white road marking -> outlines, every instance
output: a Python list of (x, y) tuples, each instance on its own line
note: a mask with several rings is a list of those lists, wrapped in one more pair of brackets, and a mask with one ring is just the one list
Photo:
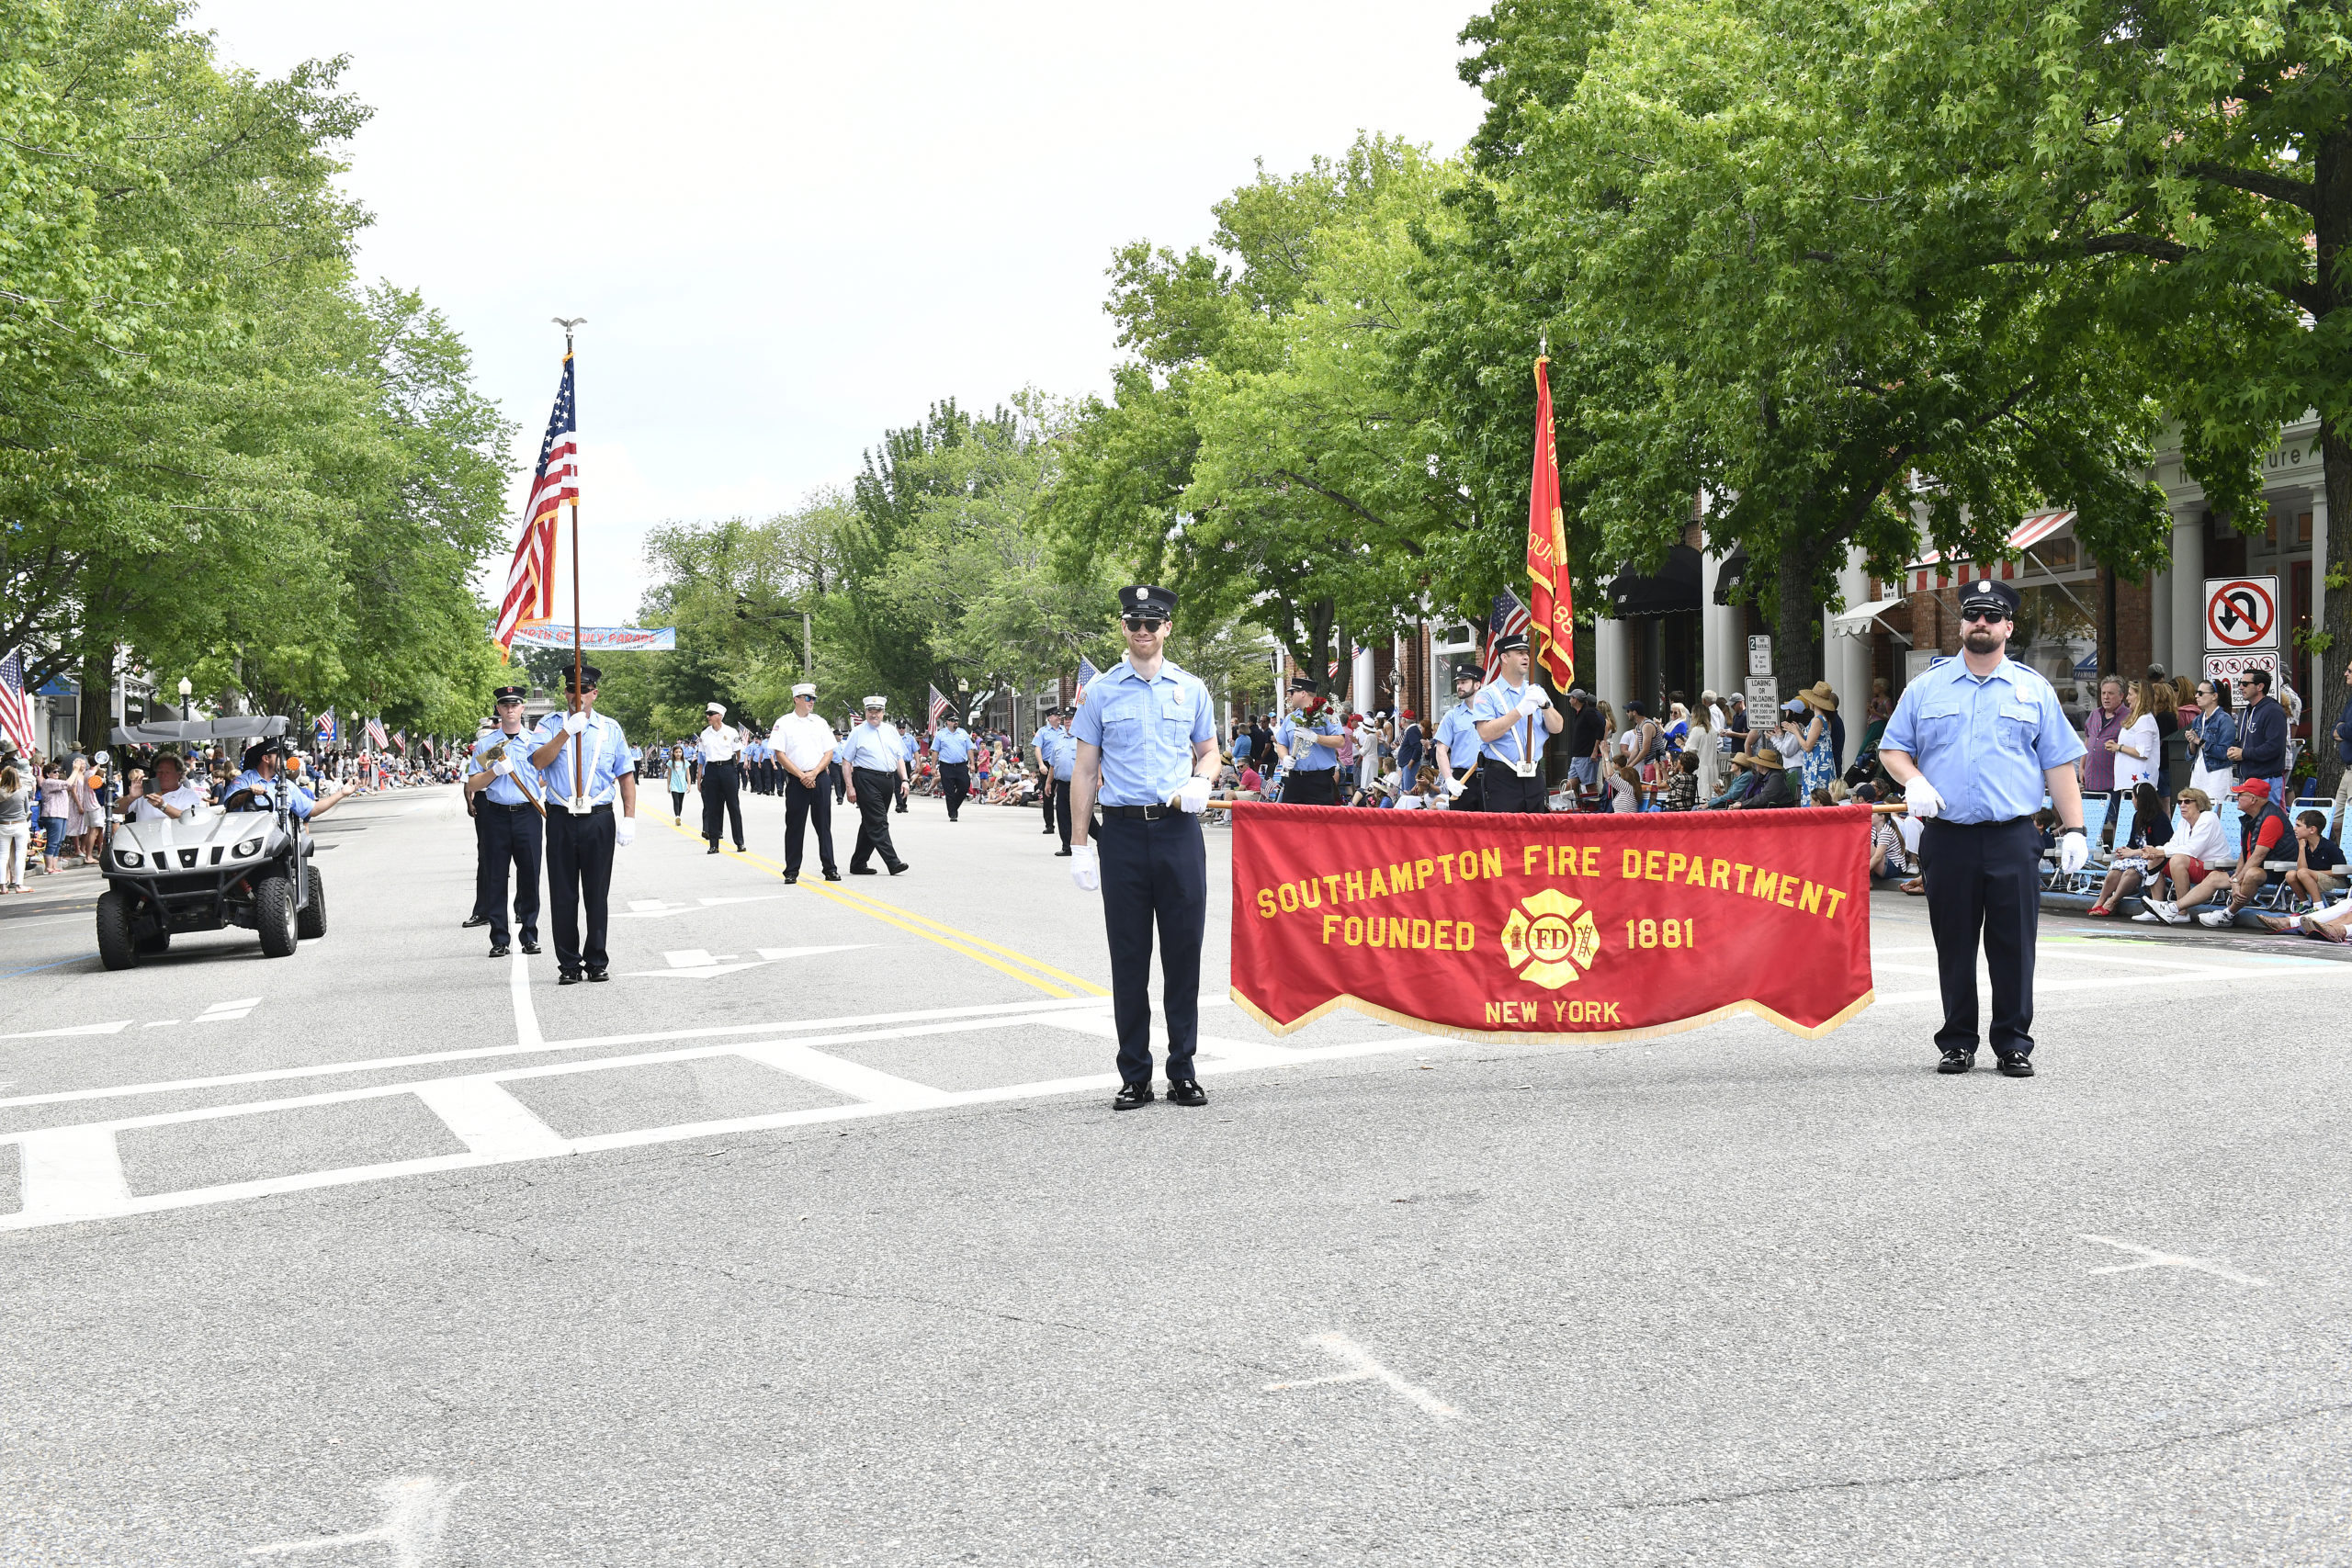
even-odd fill
[(62, 1128), (27, 1134), (20, 1141), (20, 1213), (14, 1218), (28, 1224), (55, 1224), (113, 1212), (130, 1200), (113, 1129), (99, 1125)]
[(630, 900), (627, 912), (612, 915), (612, 919), (662, 919), (687, 912), (697, 912), (701, 909), (755, 902), (781, 900), (791, 895), (777, 893), (764, 895), (699, 898), (693, 904), (674, 903), (661, 899)]
[[(1196, 1038), (1196, 1049), (1202, 1056), (1239, 1065), (1264, 1066), (1296, 1060), (1296, 1049), (1262, 1043), (1204, 1035)], [(1114, 1041), (1119, 1037), (1115, 1021), (1104, 1013), (1057, 1015), (1046, 1021), (1051, 1027), (1080, 1032), (1095, 1038)], [(1154, 1052), (1164, 1052), (1168, 1037), (1164, 1019), (1156, 1010), (1152, 1032)]]
[(177, 1025), (182, 1021), (175, 1019), (168, 1019), (145, 1023), (141, 1028), (150, 1029)]
[(2130, 1242), (2095, 1235), (2078, 1235), (2078, 1239), (2140, 1255), (2140, 1261), (2092, 1269), (2092, 1275), (2109, 1275), (2157, 1268), (2177, 1268), (2210, 1274), (2233, 1282), (2257, 1287), (2267, 1286), (2267, 1281), (2249, 1276), (2208, 1259), (2167, 1253)]
[(510, 992), (515, 1021), (518, 1052), (544, 1049), (546, 1044), (530, 996), (528, 957), (518, 949), (514, 953), (510, 973)]
[(1429, 1392), (1407, 1382), (1379, 1364), (1370, 1355), (1345, 1336), (1335, 1332), (1317, 1336), (1306, 1342), (1320, 1348), (1351, 1367), (1351, 1371), (1320, 1378), (1272, 1382), (1264, 1385), (1265, 1393), (1364, 1382), (1381, 1382), (1401, 1397), (1439, 1420), (1451, 1419), (1461, 1414)]
[(247, 1016), (260, 1002), (261, 998), (247, 998), (211, 1004), (192, 1021), (197, 1024), (237, 1021)]
[(416, 1086), (413, 1091), (477, 1156), (510, 1159), (552, 1156), (568, 1152), (565, 1141), (500, 1085), (485, 1077), (443, 1080)]
[(464, 1483), (444, 1483), (430, 1476), (395, 1477), (377, 1486), (376, 1495), (385, 1510), (382, 1520), (374, 1529), (338, 1536), (277, 1542), (248, 1548), (245, 1556), (287, 1555), (379, 1544), (390, 1546), (391, 1568), (428, 1568), (437, 1553), (453, 1502)]
[(856, 1100), (895, 1109), (914, 1109), (948, 1104), (951, 1099), (944, 1091), (826, 1054), (798, 1043), (777, 1043), (743, 1047), (739, 1055)]
[[(2061, 994), (2143, 988), (2155, 979), (2190, 978), (2206, 979), (2221, 983), (2273, 980), (2290, 977), (2301, 983), (2352, 979), (2352, 964), (2315, 959), (2310, 970), (2291, 973), (2249, 967), (2227, 968), (2177, 969), (2162, 976), (2137, 975), (2075, 980), (2050, 980), (2037, 975), (2034, 989), (2037, 998)], [(1939, 993), (1936, 988), (1879, 994), (1875, 1005), (1883, 1007), (1939, 1002)]]
[(119, 1033), (136, 1021), (125, 1020), (49, 1030), (29, 1032), (0, 1035), (0, 1040), (46, 1038)]

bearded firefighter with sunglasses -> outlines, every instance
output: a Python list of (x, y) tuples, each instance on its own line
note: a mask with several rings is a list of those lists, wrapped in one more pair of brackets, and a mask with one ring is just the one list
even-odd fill
[(1981, 940), (1991, 983), (1990, 1044), (2003, 1076), (2032, 1077), (2032, 989), (2041, 886), (2041, 843), (2034, 817), (2047, 796), (2059, 820), (2059, 864), (2070, 874), (2087, 863), (2088, 851), (2077, 763), (2086, 751), (2047, 678), (2005, 653), (2020, 603), (2013, 586), (1988, 579), (1963, 584), (1958, 598), (1962, 625), (1961, 656), (1939, 663), (1907, 685), (1880, 740), (1879, 761), (1894, 781), (1905, 786), (1909, 813), (1922, 820), (1920, 855), (1945, 1016), (1936, 1037), (1941, 1073), (1964, 1073), (1973, 1066), (1980, 1038), (1974, 956)]

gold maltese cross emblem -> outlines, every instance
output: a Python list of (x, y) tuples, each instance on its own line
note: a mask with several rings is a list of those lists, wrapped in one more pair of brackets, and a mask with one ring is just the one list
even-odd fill
[(1499, 936), (1505, 958), (1523, 980), (1553, 989), (1578, 980), (1580, 969), (1589, 968), (1601, 941), (1593, 915), (1579, 900), (1555, 889), (1544, 889), (1524, 899), (1520, 908), (1512, 911)]

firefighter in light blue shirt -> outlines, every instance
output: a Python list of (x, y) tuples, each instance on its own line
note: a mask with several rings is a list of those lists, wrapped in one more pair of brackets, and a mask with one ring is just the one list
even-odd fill
[(898, 729), (886, 720), (887, 698), (875, 694), (865, 700), (865, 719), (853, 728), (835, 752), (840, 767), (856, 801), (861, 819), (849, 866), (851, 874), (876, 875), (869, 861), (878, 853), (892, 876), (910, 869), (892, 843), (888, 820), (892, 796), (905, 789), (907, 760)]
[[(476, 811), (478, 852), (476, 918), (464, 923), (485, 921), (490, 925), (490, 957), (508, 955), (510, 929), (518, 934), (526, 954), (538, 954), (539, 883), (545, 836), (537, 798), (540, 776), (527, 757), (534, 744), (524, 733), (521, 719), (526, 690), (517, 684), (497, 688), (494, 696), (498, 727), (479, 738), (471, 750), (466, 789)], [(511, 929), (508, 916), (510, 871), (513, 880)]]
[(1289, 683), (1289, 708), (1274, 732), (1277, 751), (1287, 766), (1281, 796), (1283, 804), (1336, 805), (1335, 772), (1340, 758), (1335, 745), (1340, 728), (1310, 678), (1295, 677)]
[(1441, 771), (1441, 783), (1453, 809), (1476, 811), (1481, 808), (1478, 763), (1481, 747), (1471, 708), (1479, 685), (1479, 671), (1468, 666), (1457, 666), (1453, 680), (1455, 702), (1440, 722), (1435, 738), (1436, 759)]
[[(1090, 682), (1071, 728), (1077, 743), (1069, 801), (1074, 849), (1073, 880), (1081, 890), (1101, 892), (1111, 962), (1120, 1087), (1114, 1109), (1135, 1109), (1153, 1101), (1150, 1013), (1148, 984), (1157, 927), (1161, 960), (1168, 1042), (1165, 1065), (1171, 1104), (1203, 1106), (1207, 1100), (1193, 1073), (1198, 1036), (1199, 972), (1206, 910), (1205, 852), (1200, 818), (1220, 763), (1210, 696), (1201, 682), (1162, 657), (1177, 596), (1164, 587), (1138, 584), (1121, 589), (1119, 596), (1127, 646), (1126, 660)], [(1102, 818), (1098, 829), (1091, 822), (1099, 801)]]
[[(1040, 774), (1040, 794), (1044, 820), (1043, 834), (1050, 837), (1057, 832), (1057, 799), (1051, 783), (1050, 746), (1054, 736), (1065, 728), (1066, 711), (1058, 707), (1050, 707), (1042, 716), (1043, 721), (1029, 743)], [(1069, 838), (1068, 829), (1063, 829), (1063, 838), (1067, 844)]]
[[(1072, 729), (1064, 725), (1052, 728), (1041, 750), (1043, 774), (1039, 785), (1052, 802), (1062, 841), (1056, 857), (1072, 856), (1069, 803), (1079, 741)], [(1067, 709), (1056, 711), (1066, 720), (1070, 716)]]
[(2060, 865), (2070, 875), (2089, 858), (2076, 762), (2086, 751), (2045, 676), (2006, 657), (2020, 599), (2010, 583), (1989, 578), (1961, 588), (1962, 651), (1908, 683), (1879, 742), (1879, 761), (1905, 791), (1911, 815), (1921, 819), (1922, 876), (1938, 960), (1944, 1021), (1936, 1036), (1941, 1073), (1964, 1073), (1973, 1066), (1979, 1039), (1975, 959), (1981, 937), (1992, 989), (1990, 1043), (2002, 1075), (2032, 1077), (2032, 987), (2041, 887), (2041, 840), (2034, 818), (2046, 794), (2058, 816)]
[(972, 739), (953, 712), (944, 713), (941, 723), (933, 739), (933, 750), (937, 764), (949, 822), (958, 821), (961, 806), (969, 794), (969, 761)]
[(634, 842), (637, 776), (625, 733), (616, 721), (594, 712), (600, 670), (586, 666), (564, 672), (570, 713), (547, 715), (534, 733), (538, 744), (528, 761), (544, 777), (547, 811), (547, 867), (560, 986), (608, 979), (607, 903), (615, 852)]

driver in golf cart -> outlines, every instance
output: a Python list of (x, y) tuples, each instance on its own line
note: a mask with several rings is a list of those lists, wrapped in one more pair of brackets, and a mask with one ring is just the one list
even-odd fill
[[(274, 739), (257, 742), (246, 750), (243, 759), (243, 770), (229, 785), (221, 802), (226, 809), (275, 810), (275, 782), (284, 750), (282, 742)], [(299, 785), (288, 785), (288, 813), (296, 818), (316, 819), (356, 790), (348, 784), (321, 804)]]
[(153, 761), (153, 783), (130, 803), (129, 818), (133, 822), (167, 818), (179, 820), (192, 809), (205, 805), (204, 794), (185, 782), (185, 763), (175, 752), (160, 752)]

